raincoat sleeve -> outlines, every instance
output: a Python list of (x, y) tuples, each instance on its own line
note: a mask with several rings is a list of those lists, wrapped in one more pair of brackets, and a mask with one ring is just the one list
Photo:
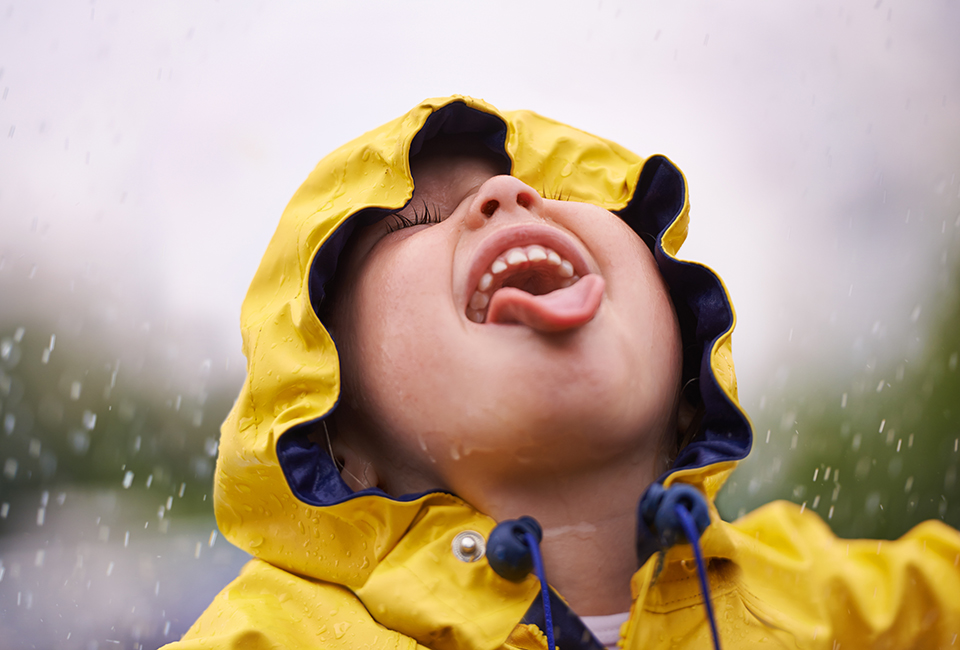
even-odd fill
[(801, 511), (795, 504), (780, 502), (768, 505), (734, 524), (747, 541), (753, 537), (751, 559), (741, 562), (749, 588), (744, 596), (753, 601), (750, 608), (773, 629), (790, 630), (799, 647), (888, 648), (926, 648), (949, 647), (958, 640), (960, 617), (960, 533), (938, 521), (923, 522), (896, 541), (838, 539), (815, 513)]
[(223, 590), (179, 642), (164, 646), (163, 650), (210, 650), (242, 648), (246, 650), (302, 648), (314, 647), (335, 650), (368, 647), (386, 650), (427, 650), (410, 637), (385, 628), (374, 621), (362, 604), (350, 590), (338, 585), (304, 578), (282, 570), (255, 558), (245, 566), (240, 575)]

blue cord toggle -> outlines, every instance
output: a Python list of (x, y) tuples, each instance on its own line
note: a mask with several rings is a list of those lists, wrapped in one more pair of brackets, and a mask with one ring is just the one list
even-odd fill
[(542, 530), (538, 522), (531, 517), (525, 516), (515, 520), (506, 520), (497, 525), (491, 533), (487, 542), (486, 554), (491, 568), (500, 576), (512, 582), (521, 582), (534, 568), (530, 548), (525, 537), (526, 533), (532, 533), (539, 544), (542, 539)]
[(650, 485), (641, 501), (640, 512), (645, 522), (656, 534), (662, 549), (667, 549), (690, 538), (685, 535), (675, 511), (676, 505), (682, 505), (687, 512), (692, 515), (699, 536), (710, 524), (709, 509), (703, 496), (696, 488), (685, 484), (676, 484), (667, 489), (658, 483)]
[(549, 590), (539, 545), (542, 540), (542, 530), (538, 522), (531, 517), (525, 516), (515, 520), (507, 520), (497, 525), (491, 533), (487, 542), (487, 556), (489, 565), (500, 576), (513, 582), (520, 582), (533, 570), (540, 581), (547, 640), (549, 649), (556, 650)]

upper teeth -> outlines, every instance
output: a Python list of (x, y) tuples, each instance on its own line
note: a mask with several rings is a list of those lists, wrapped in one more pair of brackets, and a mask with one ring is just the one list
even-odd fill
[(491, 264), (487, 271), (482, 274), (475, 291), (470, 300), (466, 313), (467, 317), (474, 322), (481, 323), (486, 319), (486, 309), (490, 300), (495, 278), (509, 269), (529, 268), (533, 266), (554, 267), (557, 275), (564, 279), (559, 283), (560, 288), (569, 287), (581, 278), (575, 274), (573, 264), (551, 249), (540, 245), (531, 245), (523, 247), (514, 247), (500, 254)]

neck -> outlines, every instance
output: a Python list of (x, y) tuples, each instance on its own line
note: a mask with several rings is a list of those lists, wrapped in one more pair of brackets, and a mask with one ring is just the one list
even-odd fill
[(544, 536), (541, 547), (548, 581), (580, 615), (608, 615), (627, 611), (631, 604), (630, 579), (638, 568), (635, 549), (637, 505), (643, 491), (654, 478), (654, 462), (632, 462), (628, 460), (614, 466), (606, 465), (600, 472), (559, 473), (522, 485), (485, 485), (467, 498), (473, 505), (500, 521), (526, 515), (536, 518), (543, 528)]

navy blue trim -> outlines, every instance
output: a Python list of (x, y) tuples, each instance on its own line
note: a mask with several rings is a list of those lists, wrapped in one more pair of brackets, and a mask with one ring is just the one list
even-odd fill
[(309, 434), (320, 425), (323, 417), (291, 428), (277, 440), (277, 453), (281, 468), (293, 494), (300, 500), (312, 506), (330, 506), (363, 496), (378, 496), (402, 502), (414, 501), (428, 494), (445, 493), (439, 490), (404, 495), (400, 497), (394, 497), (375, 487), (357, 491), (351, 490), (343, 480), (337, 467), (326, 450), (309, 439)]
[[(563, 650), (605, 650), (603, 646), (590, 631), (575, 612), (550, 588), (550, 604), (553, 626), (553, 633), (556, 646)], [(543, 602), (541, 598), (535, 598), (520, 622), (524, 624), (534, 624), (546, 634), (546, 627)]]
[[(700, 265), (677, 260), (664, 253), (661, 236), (682, 212), (686, 193), (683, 175), (663, 156), (653, 156), (644, 164), (634, 197), (620, 215), (638, 234), (656, 233), (654, 256), (662, 275), (670, 290), (680, 327), (684, 353), (683, 366), (683, 382), (698, 378), (699, 394), (704, 413), (698, 430), (690, 443), (680, 451), (672, 466), (657, 482), (662, 483), (665, 478), (675, 471), (704, 467), (719, 462), (744, 459), (752, 447), (752, 429), (744, 413), (730, 401), (717, 382), (711, 366), (711, 352), (716, 341), (733, 326), (733, 311), (720, 279), (709, 269)], [(642, 517), (638, 517), (637, 540), (638, 559), (642, 564), (654, 553), (661, 549), (657, 537), (645, 524)]]

